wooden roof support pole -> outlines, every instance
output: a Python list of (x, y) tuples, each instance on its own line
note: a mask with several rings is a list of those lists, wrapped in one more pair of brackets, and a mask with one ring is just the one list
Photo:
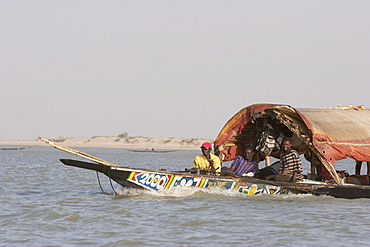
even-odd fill
[(310, 150), (316, 155), (324, 166), (328, 171), (333, 178), (335, 182), (339, 185), (343, 184), (342, 183), (342, 179), (340, 179), (333, 166), (314, 146), (309, 136), (303, 135), (301, 133), (298, 126), (294, 123), (287, 117), (282, 115), (280, 112), (274, 111), (276, 114), (276, 119), (281, 123), (283, 124), (304, 143), (305, 143)]
[(311, 172), (311, 178), (312, 180), (316, 180), (316, 167), (315, 160), (316, 158), (313, 152), (310, 152), (310, 156)]
[[(271, 160), (269, 155), (265, 155), (264, 157), (265, 161), (265, 165), (266, 167), (271, 165)], [(265, 116), (263, 120), (263, 129), (265, 129), (267, 125), (268, 121), (268, 118)]]

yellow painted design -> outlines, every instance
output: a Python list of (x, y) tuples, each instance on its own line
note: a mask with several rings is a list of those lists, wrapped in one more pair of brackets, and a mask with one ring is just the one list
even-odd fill
[(254, 184), (249, 188), (248, 193), (248, 195), (254, 195), (256, 193), (257, 189), (257, 185), (255, 184)]
[(134, 178), (135, 172), (131, 172), (131, 173), (128, 178), (130, 180), (132, 180), (133, 176)]
[(207, 180), (203, 179), (202, 179), (199, 185), (199, 187), (204, 187), (205, 181)]

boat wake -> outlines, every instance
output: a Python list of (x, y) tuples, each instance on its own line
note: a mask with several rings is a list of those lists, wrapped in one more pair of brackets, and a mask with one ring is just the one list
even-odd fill
[(165, 198), (175, 198), (194, 197), (192, 196), (201, 197), (233, 197), (251, 199), (264, 198), (275, 198), (278, 200), (282, 199), (283, 200), (296, 198), (297, 199), (301, 198), (316, 197), (311, 194), (297, 194), (277, 195), (259, 194), (253, 195), (243, 194), (236, 190), (230, 190), (216, 187), (206, 188), (183, 187), (173, 188), (172, 190), (156, 191), (152, 191), (139, 189), (119, 187), (115, 189), (118, 197), (144, 197)]
[(243, 196), (242, 194), (236, 191), (219, 188), (210, 188), (204, 189), (206, 188), (183, 187), (173, 188), (172, 190), (154, 191), (144, 190), (140, 189), (128, 188), (119, 187), (115, 189), (117, 196), (122, 197), (138, 197), (142, 196), (167, 197), (180, 197), (203, 196), (221, 195), (228, 196)]

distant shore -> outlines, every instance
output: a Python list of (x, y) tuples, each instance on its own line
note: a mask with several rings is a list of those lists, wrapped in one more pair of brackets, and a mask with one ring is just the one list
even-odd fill
[[(200, 146), (203, 142), (214, 142), (212, 140), (201, 138), (176, 138), (172, 137), (168, 138), (162, 137), (146, 137), (138, 136), (130, 137), (126, 135), (121, 135), (117, 136), (96, 136), (88, 138), (61, 137), (55, 138), (50, 138), (49, 140), (61, 145), (69, 147), (90, 147), (113, 148), (138, 149), (147, 149), (151, 150), (152, 148), (160, 150), (176, 149), (177, 150), (198, 150)], [(47, 144), (38, 139), (32, 140), (0, 140), (0, 146), (15, 146), (19, 147), (36, 146), (47, 146)]]

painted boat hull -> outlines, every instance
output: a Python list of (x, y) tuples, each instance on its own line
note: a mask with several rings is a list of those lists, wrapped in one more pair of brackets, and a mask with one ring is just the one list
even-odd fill
[(60, 159), (61, 162), (66, 165), (98, 171), (104, 174), (117, 183), (124, 187), (149, 190), (154, 191), (163, 191), (183, 187), (193, 187), (206, 188), (217, 187), (225, 189), (235, 190), (241, 193), (250, 195), (261, 194), (301, 194), (326, 195), (342, 198), (370, 198), (370, 186), (346, 185), (332, 185), (322, 184), (300, 183), (292, 183), (269, 181), (248, 177), (244, 177), (240, 178), (219, 176), (193, 174), (182, 172), (160, 171), (119, 167), (111, 167), (99, 164), (67, 159)]

